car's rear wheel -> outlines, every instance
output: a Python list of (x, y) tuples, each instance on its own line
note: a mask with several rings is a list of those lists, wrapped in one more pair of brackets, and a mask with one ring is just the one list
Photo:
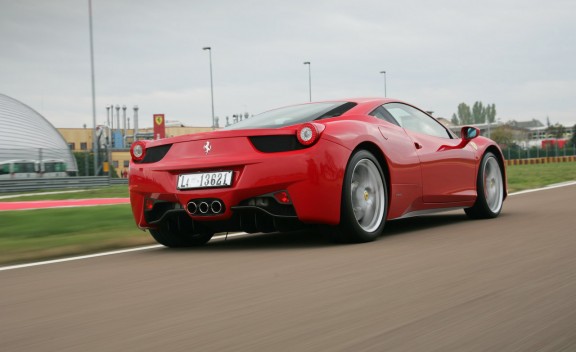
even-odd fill
[(360, 150), (350, 158), (345, 175), (342, 195), (341, 214), (340, 224), (335, 235), (337, 240), (341, 242), (351, 242), (356, 243), (373, 241), (381, 234), (385, 224), (388, 198), (386, 183), (382, 169), (376, 158), (368, 151)]
[(194, 226), (193, 221), (186, 215), (175, 217), (163, 222), (157, 229), (149, 229), (151, 235), (157, 242), (167, 247), (175, 248), (203, 246), (213, 237), (214, 233), (203, 229), (199, 229), (198, 226)]
[(477, 183), (477, 198), (475, 204), (471, 207), (464, 210), (469, 217), (476, 219), (487, 218), (494, 218), (498, 216), (501, 211), (504, 197), (504, 186), (503, 175), (500, 164), (497, 158), (491, 151), (484, 155), (478, 172)]

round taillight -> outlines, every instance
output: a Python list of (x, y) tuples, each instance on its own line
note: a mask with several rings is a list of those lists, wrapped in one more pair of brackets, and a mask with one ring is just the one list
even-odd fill
[(144, 158), (146, 149), (145, 143), (141, 141), (136, 141), (136, 142), (132, 144), (130, 151), (132, 159), (135, 161), (140, 161)]
[(319, 135), (319, 133), (318, 129), (314, 124), (310, 123), (306, 123), (301, 126), (297, 131), (297, 138), (299, 142), (303, 145), (307, 146), (313, 144), (317, 139)]

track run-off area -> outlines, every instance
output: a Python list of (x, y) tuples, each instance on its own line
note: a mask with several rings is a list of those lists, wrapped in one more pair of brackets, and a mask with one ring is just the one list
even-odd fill
[(353, 245), (335, 245), (327, 242), (323, 235), (313, 232), (219, 236), (201, 248), (175, 250), (154, 246), (0, 268), (0, 351), (107, 351), (111, 350), (182, 351), (576, 351), (576, 182), (540, 190), (517, 193), (506, 199), (501, 217), (490, 220), (469, 220), (461, 211), (388, 222), (383, 237), (372, 243)]

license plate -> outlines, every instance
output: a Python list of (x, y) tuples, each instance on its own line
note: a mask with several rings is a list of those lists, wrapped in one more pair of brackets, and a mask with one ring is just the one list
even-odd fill
[(181, 190), (186, 189), (202, 188), (223, 187), (231, 186), (232, 180), (233, 171), (223, 171), (221, 172), (195, 173), (191, 174), (183, 174), (178, 177), (177, 189)]

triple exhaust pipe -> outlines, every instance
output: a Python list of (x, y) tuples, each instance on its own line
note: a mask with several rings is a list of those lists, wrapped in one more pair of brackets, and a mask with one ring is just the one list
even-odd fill
[(216, 199), (217, 200), (207, 200), (191, 201), (187, 203), (186, 210), (192, 215), (215, 215), (220, 214), (224, 211), (224, 207), (221, 201)]

